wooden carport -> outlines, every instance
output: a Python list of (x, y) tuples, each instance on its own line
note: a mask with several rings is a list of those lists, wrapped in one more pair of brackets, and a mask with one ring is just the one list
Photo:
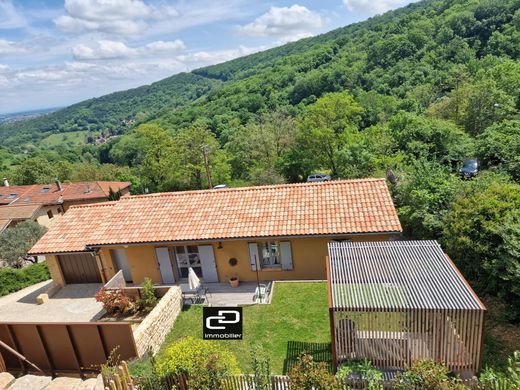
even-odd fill
[(476, 375), (480, 370), (484, 323), (485, 308), (453, 263), (436, 241), (395, 241), (391, 242), (333, 242), (329, 244), (328, 270), (329, 308), (333, 348), (333, 355), (335, 366), (345, 360), (368, 358), (377, 368), (403, 370), (414, 361), (428, 359), (445, 364), (448, 369), (464, 377)]

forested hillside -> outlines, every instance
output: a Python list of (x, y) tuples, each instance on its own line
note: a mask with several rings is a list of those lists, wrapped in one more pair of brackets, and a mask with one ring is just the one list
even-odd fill
[[(520, 9), (520, 0), (432, 0), (419, 2), (372, 19), (260, 53), (172, 77), (152, 85), (87, 101), (38, 119), (0, 128), (2, 173), (16, 183), (47, 182), (57, 177), (63, 180), (107, 179), (132, 180), (135, 192), (207, 188), (203, 151), (208, 154), (213, 184), (227, 183), (233, 186), (302, 181), (314, 171), (331, 174), (335, 178), (354, 178), (385, 175), (389, 169), (393, 171), (392, 190), (407, 237), (438, 239), (479, 291), (497, 296), (504, 305), (509, 321), (520, 321)], [(80, 130), (110, 133), (117, 136), (98, 146), (69, 141), (38, 143), (51, 134)], [(463, 158), (479, 157), (483, 169), (474, 180), (461, 181), (457, 173)]]

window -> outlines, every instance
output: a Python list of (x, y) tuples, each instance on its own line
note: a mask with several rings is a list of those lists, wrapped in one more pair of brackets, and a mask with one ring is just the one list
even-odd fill
[(259, 248), (258, 249), (259, 256), (261, 261), (261, 268), (277, 267), (281, 266), (280, 252), (279, 243), (274, 241), (270, 241), (268, 242), (263, 242), (258, 244)]
[(176, 246), (175, 249), (177, 263), (179, 274), (181, 278), (187, 278), (190, 266), (193, 269), (197, 276), (202, 277), (202, 271), (201, 262), (197, 246)]
[(12, 193), (8, 195), (7, 198), (8, 199), (13, 199), (17, 197), (18, 195), (14, 193)]
[(252, 242), (248, 244), (249, 250), (249, 258), (251, 271), (257, 271), (257, 269), (272, 269), (293, 270), (291, 243), (290, 241), (268, 241), (266, 242)]
[(52, 219), (53, 217), (53, 215), (52, 210), (48, 210), (47, 213), (49, 219)]
[(43, 187), (41, 190), (42, 193), (48, 193), (50, 191), (50, 187)]

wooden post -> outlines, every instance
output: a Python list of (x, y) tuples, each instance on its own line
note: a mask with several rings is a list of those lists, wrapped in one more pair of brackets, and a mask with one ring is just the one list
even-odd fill
[(0, 352), (0, 373), (2, 372), (6, 372), (7, 370), (4, 359), (3, 358), (1, 351)]
[(338, 361), (337, 362), (337, 358), (335, 336), (334, 311), (332, 299), (332, 290), (331, 281), (329, 260), (329, 256), (326, 256), (326, 262), (327, 284), (328, 295), (329, 317), (330, 328), (331, 340), (332, 364), (332, 371), (334, 374), (336, 373)]

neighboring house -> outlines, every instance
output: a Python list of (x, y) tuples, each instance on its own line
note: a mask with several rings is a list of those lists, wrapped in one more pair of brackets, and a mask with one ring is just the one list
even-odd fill
[(48, 217), (46, 213), (42, 209), (42, 205), (38, 204), (16, 205), (0, 206), (0, 232), (9, 227), (13, 227), (20, 222), (29, 220), (33, 221), (37, 221), (40, 219), (46, 220)]
[(226, 282), (233, 275), (244, 281), (277, 280), (326, 279), (327, 243), (334, 240), (371, 241), (389, 240), (399, 236), (402, 229), (388, 189), (384, 179), (361, 179), (313, 183), (278, 185), (242, 188), (163, 193), (122, 198), (120, 201), (73, 207), (59, 220), (28, 253), (35, 255), (45, 255), (54, 281), (59, 284), (104, 282), (111, 278), (118, 270), (122, 270), (127, 282), (139, 284), (148, 276), (157, 284), (171, 284), (187, 278), (189, 266), (207, 282)]
[(127, 182), (112, 182), (104, 181), (69, 183), (62, 183), (58, 181), (53, 184), (42, 184), (18, 186), (10, 186), (6, 179), (4, 179), (4, 186), (0, 187), (0, 231), (4, 223), (4, 228), (14, 225), (9, 220), (18, 222), (22, 220), (34, 220), (44, 226), (49, 226), (54, 222), (55, 218), (60, 216), (73, 205), (96, 203), (109, 201), (110, 189), (115, 192), (120, 191), (123, 196), (129, 194), (131, 183)]

